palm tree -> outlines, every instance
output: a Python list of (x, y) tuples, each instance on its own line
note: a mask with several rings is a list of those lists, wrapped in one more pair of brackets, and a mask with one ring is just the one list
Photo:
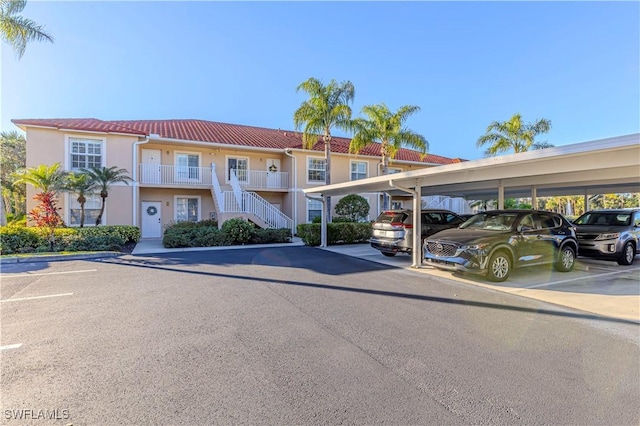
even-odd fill
[(501, 122), (493, 121), (487, 128), (486, 133), (477, 140), (476, 145), (478, 147), (488, 144), (490, 144), (489, 148), (485, 151), (485, 156), (494, 156), (511, 150), (515, 153), (525, 152), (534, 149), (541, 149), (554, 146), (546, 142), (535, 142), (535, 137), (541, 134), (549, 132), (551, 128), (551, 121), (546, 119), (540, 119), (533, 123), (522, 123), (521, 114), (514, 114), (509, 121)]
[(42, 165), (21, 170), (15, 173), (16, 180), (13, 184), (25, 183), (29, 184), (39, 191), (35, 198), (39, 199), (44, 208), (42, 210), (56, 218), (51, 223), (58, 224), (64, 224), (55, 205), (55, 198), (58, 191), (64, 188), (67, 173), (61, 169), (60, 163), (56, 163), (50, 166)]
[(48, 41), (53, 42), (53, 37), (44, 30), (44, 27), (31, 20), (18, 15), (26, 7), (27, 0), (0, 0), (0, 32), (4, 41), (11, 45), (18, 58), (22, 58), (28, 42), (35, 41)]
[(64, 188), (67, 173), (62, 170), (60, 163), (56, 163), (50, 166), (42, 165), (21, 170), (16, 173), (17, 180), (15, 182), (26, 183), (31, 185), (36, 189), (44, 193), (53, 193), (54, 195), (60, 190)]
[(362, 111), (368, 118), (358, 118), (353, 121), (353, 126), (355, 133), (349, 148), (350, 152), (357, 153), (373, 142), (379, 142), (383, 166), (382, 171), (383, 175), (387, 175), (389, 159), (393, 159), (401, 147), (407, 147), (420, 151), (424, 156), (428, 149), (428, 142), (423, 136), (403, 127), (408, 117), (420, 110), (419, 106), (406, 105), (401, 107), (394, 113), (383, 103), (376, 105), (371, 105), (363, 107)]
[(97, 226), (101, 224), (102, 218), (105, 208), (109, 187), (115, 183), (124, 183), (128, 185), (128, 182), (132, 180), (128, 175), (128, 170), (120, 168), (116, 166), (111, 167), (94, 167), (80, 170), (84, 173), (88, 174), (92, 183), (95, 184), (95, 188), (100, 190), (100, 195), (102, 199), (101, 208), (96, 220), (95, 225)]
[[(331, 169), (330, 153), (331, 129), (335, 127), (345, 130), (349, 130), (351, 125), (351, 117), (352, 111), (349, 105), (353, 100), (355, 93), (354, 85), (349, 81), (338, 83), (333, 79), (325, 86), (319, 79), (310, 78), (297, 87), (297, 91), (301, 90), (309, 94), (309, 99), (303, 102), (294, 113), (294, 124), (297, 131), (304, 126), (302, 138), (304, 147), (310, 150), (318, 141), (319, 135), (322, 135), (322, 139), (325, 145), (325, 183), (330, 185), (331, 179), (330, 173)], [(331, 222), (331, 199), (327, 197), (326, 207), (327, 211), (327, 221)]]
[(82, 229), (84, 225), (85, 219), (85, 211), (84, 207), (86, 202), (86, 195), (92, 191), (95, 188), (96, 184), (87, 173), (72, 172), (67, 177), (64, 189), (77, 195), (77, 201), (80, 205), (80, 221), (79, 225)]

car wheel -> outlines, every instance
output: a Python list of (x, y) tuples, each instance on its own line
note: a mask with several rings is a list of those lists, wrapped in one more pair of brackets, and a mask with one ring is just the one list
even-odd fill
[(381, 252), (384, 256), (391, 257), (395, 256), (397, 254), (394, 252), (383, 252), (385, 251)]
[(567, 245), (563, 247), (558, 256), (558, 258), (555, 264), (555, 270), (562, 272), (568, 272), (572, 270), (575, 264), (575, 259), (576, 257), (575, 250), (571, 247)]
[(621, 255), (618, 260), (618, 264), (623, 265), (631, 265), (635, 259), (635, 249), (632, 243), (631, 242), (627, 242), (624, 247), (622, 252)]
[(509, 276), (511, 271), (512, 264), (511, 259), (508, 254), (504, 251), (500, 250), (493, 254), (490, 259), (488, 264), (487, 277), (490, 280), (496, 282), (502, 282), (506, 280)]

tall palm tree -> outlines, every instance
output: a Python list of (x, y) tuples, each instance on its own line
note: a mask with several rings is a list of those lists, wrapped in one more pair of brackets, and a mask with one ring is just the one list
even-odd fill
[[(351, 117), (352, 111), (349, 105), (353, 100), (355, 93), (354, 85), (349, 81), (338, 83), (333, 79), (325, 86), (319, 79), (310, 78), (297, 87), (297, 91), (301, 90), (309, 94), (309, 99), (303, 102), (294, 113), (294, 124), (297, 131), (304, 127), (302, 138), (304, 146), (309, 149), (317, 142), (320, 134), (325, 145), (325, 182), (328, 186), (331, 182), (331, 164), (330, 153), (331, 131), (333, 127), (349, 131), (351, 124)], [(327, 211), (327, 220), (331, 221), (331, 199), (327, 197), (326, 207)]]
[(95, 184), (95, 189), (100, 189), (100, 195), (102, 199), (101, 208), (96, 220), (95, 225), (97, 226), (101, 224), (109, 188), (113, 183), (124, 183), (128, 185), (128, 182), (132, 180), (128, 175), (128, 170), (120, 168), (116, 166), (110, 167), (93, 167), (86, 169), (82, 169), (81, 171), (89, 175), (91, 182)]
[(508, 121), (502, 122), (493, 121), (487, 128), (486, 133), (477, 140), (476, 145), (478, 148), (484, 145), (491, 144), (485, 152), (485, 156), (494, 156), (511, 150), (515, 153), (525, 152), (534, 149), (541, 149), (554, 146), (546, 142), (535, 142), (535, 137), (541, 134), (549, 132), (551, 128), (551, 121), (546, 119), (540, 119), (533, 123), (523, 123), (520, 114), (515, 114)]
[(421, 109), (417, 106), (407, 105), (401, 107), (394, 113), (383, 103), (376, 105), (370, 105), (363, 107), (362, 111), (368, 118), (357, 118), (353, 121), (354, 135), (349, 148), (350, 152), (357, 153), (373, 142), (379, 142), (382, 161), (382, 174), (387, 175), (389, 159), (393, 159), (401, 147), (407, 147), (420, 151), (424, 156), (428, 149), (428, 141), (422, 136), (404, 127), (407, 118)]
[(84, 228), (85, 216), (85, 211), (84, 207), (86, 202), (86, 195), (92, 191), (95, 188), (96, 184), (87, 173), (71, 172), (67, 177), (64, 189), (77, 195), (77, 201), (80, 205), (80, 221), (79, 226)]
[(4, 41), (11, 45), (18, 58), (22, 58), (28, 42), (35, 41), (48, 41), (53, 42), (53, 37), (44, 30), (44, 27), (31, 20), (18, 15), (26, 7), (27, 0), (0, 0), (0, 32)]

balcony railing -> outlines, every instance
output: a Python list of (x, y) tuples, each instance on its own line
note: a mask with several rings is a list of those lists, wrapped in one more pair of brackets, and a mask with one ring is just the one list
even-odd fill
[[(139, 184), (146, 184), (169, 185), (190, 186), (210, 186), (213, 184), (212, 179), (212, 167), (197, 167), (166, 165), (148, 164), (141, 163), (139, 166)], [(272, 172), (252, 170), (238, 170), (239, 183), (242, 188), (261, 189), (289, 189), (289, 177), (287, 172)], [(226, 179), (219, 179), (223, 176), (218, 176), (218, 179), (223, 183)]]

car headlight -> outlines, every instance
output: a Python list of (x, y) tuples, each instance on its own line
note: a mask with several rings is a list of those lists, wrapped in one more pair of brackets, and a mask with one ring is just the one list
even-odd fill
[(490, 244), (488, 243), (477, 243), (479, 244), (474, 244), (463, 246), (462, 249), (466, 251), (482, 251), (490, 246)]
[(620, 235), (620, 233), (603, 233), (605, 234), (601, 234), (596, 237), (595, 240), (602, 240), (617, 239)]

